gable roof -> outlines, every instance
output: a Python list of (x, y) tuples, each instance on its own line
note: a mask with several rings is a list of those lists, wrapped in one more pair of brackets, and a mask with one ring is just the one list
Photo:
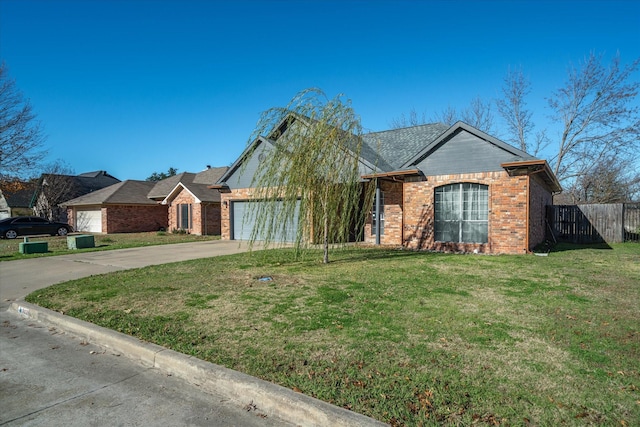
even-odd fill
[(209, 184), (187, 183), (179, 182), (165, 198), (161, 203), (164, 204), (170, 204), (173, 199), (183, 190), (189, 192), (195, 199), (196, 203), (209, 202), (220, 202), (221, 199), (219, 190), (211, 189)]
[(77, 175), (51, 174), (42, 174), (34, 191), (30, 202), (29, 207), (33, 207), (41, 193), (43, 185), (47, 185), (47, 181), (57, 182), (56, 186), (59, 186), (62, 181), (66, 187), (68, 185), (69, 190), (66, 195), (71, 198), (75, 198), (109, 186), (121, 182), (121, 181), (106, 172), (107, 171), (98, 171), (88, 172)]
[(219, 188), (226, 183), (229, 177), (233, 175), (241, 166), (244, 161), (248, 158), (251, 153), (253, 153), (257, 146), (264, 143), (274, 146), (275, 142), (265, 137), (259, 136), (250, 144), (246, 146), (242, 153), (240, 155), (235, 161), (227, 170), (213, 185), (209, 186), (211, 188)]
[(426, 145), (418, 152), (404, 163), (400, 168), (406, 168), (411, 167), (430, 155), (437, 148), (457, 134), (462, 130), (466, 131), (487, 142), (513, 155), (515, 160), (536, 160), (536, 158), (522, 151), (463, 122), (458, 121), (435, 139)]
[(81, 196), (68, 201), (61, 204), (61, 206), (102, 205), (124, 204), (128, 205), (157, 205), (157, 202), (148, 198), (147, 195), (155, 183), (147, 181), (127, 180)]
[[(362, 175), (364, 180), (382, 176), (389, 177), (423, 175), (429, 172), (418, 169), (418, 164), (428, 157), (444, 144), (462, 132), (467, 132), (497, 150), (504, 164), (496, 164), (497, 167), (503, 167), (508, 173), (543, 172), (542, 178), (552, 191), (560, 191), (559, 183), (544, 160), (539, 159), (459, 120), (452, 127), (442, 123), (435, 123), (370, 133), (362, 135), (364, 143), (360, 155), (360, 162), (372, 171)], [(225, 172), (211, 188), (228, 190), (227, 181), (259, 145), (264, 143), (274, 145), (276, 141), (267, 137), (259, 136), (247, 147), (229, 169)], [(277, 139), (293, 121), (298, 120), (308, 124), (311, 119), (293, 115), (282, 121), (269, 135)]]
[(401, 168), (408, 160), (428, 144), (434, 141), (450, 127), (442, 123), (435, 123), (371, 133), (363, 136), (364, 140), (369, 147), (376, 152), (385, 160), (389, 167), (385, 170), (397, 169)]
[(215, 167), (213, 168), (209, 168), (197, 173), (184, 172), (153, 183), (154, 184), (147, 197), (157, 200), (163, 200), (174, 190), (179, 183), (188, 184), (197, 184), (210, 185), (215, 183), (229, 168), (227, 167)]
[(17, 182), (2, 183), (7, 185), (0, 185), (0, 198), (4, 198), (8, 206), (12, 208), (28, 208), (30, 204), (36, 185), (33, 181), (25, 182)]

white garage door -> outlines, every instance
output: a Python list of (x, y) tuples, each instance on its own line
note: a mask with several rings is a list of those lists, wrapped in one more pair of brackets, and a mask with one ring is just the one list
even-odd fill
[[(250, 208), (251, 203), (259, 203), (261, 202), (245, 201), (237, 201), (231, 203), (231, 212), (232, 216), (231, 221), (232, 226), (231, 237), (234, 240), (250, 240), (255, 221), (253, 217), (255, 210)], [(298, 226), (299, 202), (298, 203), (293, 221), (284, 232), (277, 235), (271, 240), (278, 242), (295, 242), (297, 226)], [(256, 240), (264, 240), (264, 234), (259, 231)]]
[(77, 210), (75, 230), (78, 231), (89, 232), (102, 233), (102, 214), (101, 209), (96, 209), (92, 210)]

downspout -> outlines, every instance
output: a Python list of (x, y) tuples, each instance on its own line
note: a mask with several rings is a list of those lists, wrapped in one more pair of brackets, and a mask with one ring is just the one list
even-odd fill
[(200, 222), (204, 223), (204, 225), (202, 231), (202, 235), (208, 235), (207, 222), (207, 209), (208, 205), (206, 204), (202, 204), (204, 208), (204, 216), (203, 221)]
[(381, 240), (380, 236), (381, 228), (380, 214), (381, 208), (381, 194), (380, 183), (379, 179), (376, 179), (375, 208), (375, 213), (376, 223), (375, 227), (376, 241), (376, 245), (381, 245)]

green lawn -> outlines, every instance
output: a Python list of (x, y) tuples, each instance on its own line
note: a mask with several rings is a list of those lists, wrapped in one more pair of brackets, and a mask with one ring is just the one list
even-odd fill
[(200, 236), (185, 234), (158, 232), (147, 232), (145, 233), (97, 234), (94, 237), (96, 247), (77, 250), (69, 250), (67, 246), (67, 238), (58, 236), (28, 236), (31, 241), (44, 241), (48, 242), (48, 252), (41, 254), (21, 254), (19, 251), (19, 244), (24, 241), (22, 236), (12, 240), (6, 239), (0, 239), (0, 261), (7, 261), (45, 256), (62, 255), (66, 254), (91, 251), (110, 250), (145, 246), (219, 239), (219, 236)]
[(331, 265), (320, 264), (321, 254), (311, 252), (304, 261), (292, 261), (292, 251), (284, 249), (199, 260), (120, 272), (61, 284), (29, 295), (28, 301), (274, 382), (394, 425), (637, 425), (640, 413), (640, 244), (619, 244), (607, 249), (562, 246), (545, 258), (531, 255), (513, 256), (459, 255), (352, 247), (333, 253)]

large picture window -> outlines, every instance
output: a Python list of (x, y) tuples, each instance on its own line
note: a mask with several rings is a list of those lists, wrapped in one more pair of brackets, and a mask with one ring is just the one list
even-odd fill
[(435, 192), (435, 240), (447, 242), (482, 243), (488, 242), (488, 186), (480, 184), (468, 183), (457, 183), (436, 187)]

